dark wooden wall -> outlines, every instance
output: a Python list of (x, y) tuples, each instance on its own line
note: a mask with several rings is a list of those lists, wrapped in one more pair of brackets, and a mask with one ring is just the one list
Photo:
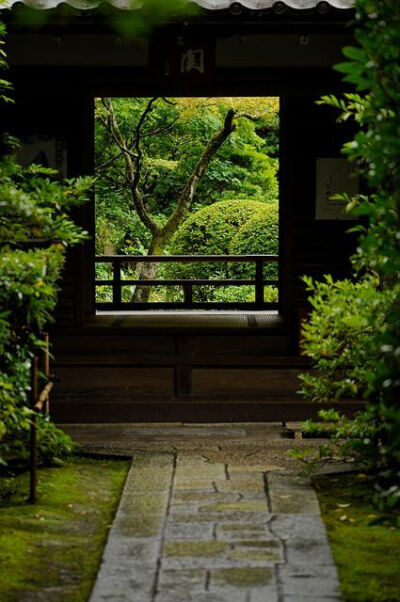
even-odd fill
[(281, 243), (285, 250), (285, 268), (281, 276), (285, 279), (285, 306), (289, 320), (291, 320), (293, 336), (296, 328), (296, 320), (299, 309), (307, 307), (307, 293), (301, 276), (308, 275), (319, 279), (326, 273), (332, 274), (335, 278), (347, 277), (350, 272), (350, 257), (354, 250), (356, 239), (346, 231), (355, 223), (345, 220), (315, 220), (316, 181), (316, 160), (321, 157), (338, 158), (342, 156), (340, 150), (344, 142), (350, 139), (351, 127), (337, 126), (335, 110), (315, 104), (318, 97), (290, 96), (283, 99), (282, 114), (283, 125), (282, 140), (282, 171), (281, 175), (282, 223)]
[[(57, 334), (55, 339), (56, 371), (58, 380), (52, 407), (53, 417), (60, 422), (165, 422), (185, 421), (189, 422), (268, 421), (301, 420), (316, 415), (321, 406), (303, 402), (297, 391), (300, 384), (297, 376), (308, 367), (305, 360), (287, 353), (285, 336), (277, 333), (255, 332), (204, 332), (194, 330), (134, 332), (128, 329), (111, 329), (107, 332), (95, 327)], [(341, 411), (350, 412), (360, 406), (354, 403), (341, 404)]]
[[(301, 279), (302, 274), (344, 276), (349, 273), (349, 258), (355, 241), (346, 233), (348, 222), (315, 221), (315, 167), (317, 157), (339, 157), (341, 144), (349, 133), (336, 127), (335, 116), (329, 109), (317, 106), (314, 102), (320, 95), (342, 89), (339, 78), (331, 69), (332, 63), (339, 59), (341, 46), (351, 40), (342, 23), (281, 24), (271, 32), (271, 23), (197, 24), (191, 28), (176, 24), (154, 34), (152, 39), (140, 42), (137, 57), (131, 64), (126, 64), (126, 53), (115, 45), (115, 34), (102, 32), (102, 54), (89, 50), (83, 56), (75, 50), (86, 39), (86, 45), (99, 44), (99, 38), (87, 38), (89, 30), (62, 28), (58, 26), (55, 37), (48, 24), (46, 41), (38, 34), (41, 46), (35, 55), (33, 39), (25, 39), (20, 25), (11, 30), (10, 57), (18, 104), (6, 114), (7, 127), (18, 135), (45, 133), (66, 138), (69, 176), (93, 172), (93, 98), (97, 95), (279, 95), (281, 99), (280, 224), (280, 309), (285, 321), (278, 330), (256, 332), (168, 332), (123, 330), (97, 328), (94, 322), (93, 260), (94, 250), (93, 239), (69, 253), (53, 334), (58, 381), (54, 416), (61, 421), (189, 420), (265, 420), (306, 417), (315, 413), (317, 409), (299, 401), (297, 376), (304, 364), (298, 357), (298, 310), (306, 305), (306, 294)], [(202, 43), (206, 39), (208, 72), (203, 76), (184, 77), (176, 70), (177, 52), (182, 44)], [(90, 202), (76, 213), (76, 218), (92, 235), (94, 231), (94, 204)], [(81, 36), (75, 47), (68, 37), (68, 33)], [(103, 56), (108, 43), (111, 54)]]

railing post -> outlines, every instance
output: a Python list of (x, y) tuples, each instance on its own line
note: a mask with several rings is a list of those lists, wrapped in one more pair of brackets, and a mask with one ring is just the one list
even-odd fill
[(121, 268), (120, 260), (114, 260), (113, 263), (113, 304), (118, 307), (121, 303), (121, 279), (120, 266)]
[(184, 295), (184, 305), (187, 307), (192, 307), (193, 303), (193, 293), (192, 284), (193, 283), (189, 282), (188, 283), (183, 285)]
[(255, 286), (255, 301), (257, 307), (262, 307), (264, 303), (264, 280), (263, 271), (264, 263), (262, 259), (256, 259), (256, 263)]

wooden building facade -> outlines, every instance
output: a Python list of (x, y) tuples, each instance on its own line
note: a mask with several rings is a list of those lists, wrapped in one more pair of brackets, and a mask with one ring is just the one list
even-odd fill
[[(100, 96), (280, 96), (280, 183), (279, 315), (257, 316), (249, 321), (231, 323), (226, 319), (196, 322), (184, 315), (172, 325), (143, 317), (135, 322), (125, 317), (96, 315), (94, 304), (94, 238), (70, 252), (52, 334), (58, 382), (53, 406), (54, 418), (60, 422), (193, 421), (241, 421), (302, 419), (316, 413), (316, 408), (302, 401), (297, 393), (299, 372), (307, 366), (298, 353), (298, 313), (308, 305), (301, 275), (345, 277), (349, 272), (354, 240), (348, 233), (349, 221), (325, 213), (318, 205), (318, 191), (330, 180), (347, 174), (339, 149), (350, 133), (336, 124), (334, 112), (314, 103), (322, 94), (342, 91), (340, 77), (331, 67), (341, 59), (341, 48), (351, 42), (352, 0), (286, 0), (244, 0), (240, 3), (223, 0), (196, 0), (202, 9), (198, 15), (153, 25), (149, 33), (132, 39), (114, 28), (113, 23), (135, 13), (119, 5), (89, 6), (83, 2), (54, 5), (48, 0), (34, 9), (18, 3), (3, 12), (8, 30), (7, 48), (17, 104), (7, 112), (7, 128), (24, 140), (39, 139), (54, 141), (58, 160), (68, 176), (94, 173), (94, 98)], [(77, 212), (76, 220), (94, 235), (94, 201)], [(202, 59), (197, 68), (186, 68), (184, 58), (191, 55)]]

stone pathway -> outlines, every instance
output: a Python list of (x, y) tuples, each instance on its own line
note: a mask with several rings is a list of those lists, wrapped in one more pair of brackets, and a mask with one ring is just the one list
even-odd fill
[[(214, 437), (214, 446), (194, 445), (196, 434), (192, 434), (192, 448), (162, 451), (152, 449), (151, 432), (141, 431), (146, 443), (143, 449), (135, 451), (131, 468), (117, 514), (109, 535), (102, 563), (90, 602), (327, 602), (340, 600), (338, 581), (316, 497), (307, 480), (298, 478), (287, 469), (268, 462), (268, 456), (261, 461), (257, 446), (255, 451), (250, 447), (229, 445), (237, 435), (237, 426), (225, 427), (232, 437), (210, 424), (210, 429), (216, 428), (216, 433), (208, 432), (207, 436)], [(176, 436), (170, 445), (176, 446)]]

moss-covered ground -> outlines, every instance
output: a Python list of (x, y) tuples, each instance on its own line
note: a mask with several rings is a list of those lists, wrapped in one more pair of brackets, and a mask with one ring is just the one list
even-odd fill
[(394, 526), (388, 518), (378, 512), (371, 503), (371, 490), (363, 473), (317, 477), (314, 481), (322, 511), (322, 515), (327, 528), (332, 551), (339, 573), (343, 597), (346, 602), (400, 602), (400, 530)]
[(39, 473), (38, 502), (34, 506), (26, 503), (29, 486), (29, 476), (26, 472), (12, 479), (0, 478), (0, 602), (12, 602), (21, 601), (82, 602), (87, 600), (100, 562), (109, 527), (116, 510), (129, 465), (125, 460), (99, 460), (74, 457), (61, 467), (41, 469)]

